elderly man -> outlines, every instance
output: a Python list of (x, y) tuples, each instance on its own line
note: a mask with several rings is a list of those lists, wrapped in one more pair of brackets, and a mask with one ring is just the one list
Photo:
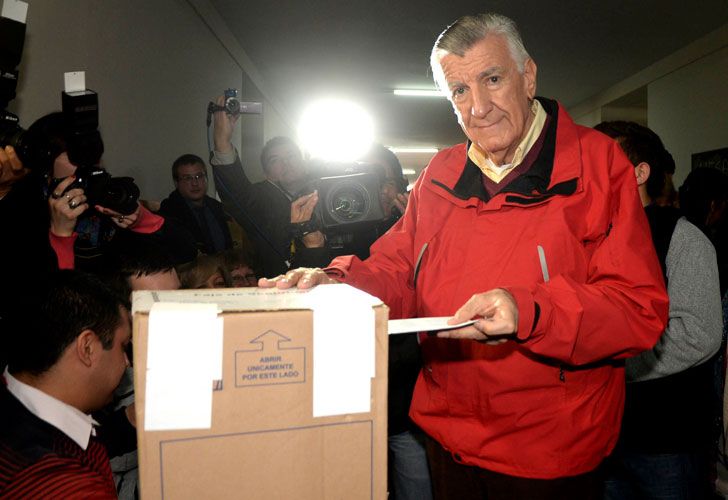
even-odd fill
[(595, 470), (617, 441), (624, 395), (624, 368), (616, 361), (654, 346), (666, 323), (667, 298), (629, 161), (614, 142), (592, 130), (577, 126), (556, 102), (536, 97), (536, 65), (527, 53), (513, 21), (500, 15), (486, 14), (460, 18), (440, 35), (431, 53), (432, 70), (440, 87), (447, 92), (468, 142), (437, 153), (414, 187), (404, 217), (372, 247), (371, 257), (364, 262), (352, 257), (337, 258), (327, 270), (299, 269), (270, 280), (262, 279), (259, 285), (304, 288), (323, 283), (345, 282), (381, 297), (395, 318), (453, 315), (451, 325), (473, 319), (475, 324), (421, 339), (424, 364), (416, 385), (410, 415), (429, 436), (428, 451), (436, 498), (540, 499), (545, 498), (601, 498), (601, 483)]
[(0, 385), (0, 498), (117, 498), (106, 451), (96, 438), (95, 422), (89, 414), (111, 401), (112, 395), (129, 363), (126, 352), (131, 336), (131, 324), (128, 311), (119, 299), (96, 278), (74, 271), (60, 271), (49, 279), (48, 291), (37, 297), (27, 317), (26, 327), (11, 353), (9, 366), (4, 373), (5, 384)]

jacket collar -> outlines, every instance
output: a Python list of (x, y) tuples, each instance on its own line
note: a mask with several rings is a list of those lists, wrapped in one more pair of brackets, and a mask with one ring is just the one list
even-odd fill
[[(520, 205), (528, 205), (541, 202), (555, 195), (571, 195), (579, 189), (578, 179), (581, 174), (581, 164), (579, 143), (575, 125), (571, 119), (556, 101), (538, 97), (549, 118), (544, 131), (545, 136), (540, 153), (529, 170), (515, 179), (500, 192), (502, 201)], [(438, 177), (430, 179), (436, 192), (438, 187), (448, 193), (456, 204), (466, 206), (480, 201), (487, 202), (491, 199), (483, 186), (481, 170), (466, 155), (470, 142), (454, 147), (451, 152), (462, 159), (460, 163), (451, 163), (452, 167), (432, 174)], [(557, 157), (559, 164), (555, 173), (554, 164)]]

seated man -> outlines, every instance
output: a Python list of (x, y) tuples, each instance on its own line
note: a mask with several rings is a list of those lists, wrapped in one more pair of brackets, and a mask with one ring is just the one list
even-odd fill
[(208, 185), (206, 166), (201, 158), (192, 154), (185, 154), (176, 159), (172, 166), (172, 174), (176, 189), (161, 203), (160, 215), (178, 220), (193, 236), (197, 249), (206, 254), (211, 254), (231, 248), (233, 244), (231, 236), (227, 223), (230, 217), (226, 214), (222, 204), (206, 194)]
[(109, 402), (129, 361), (125, 352), (132, 336), (129, 313), (120, 300), (96, 278), (74, 271), (61, 271), (49, 278), (48, 287), (30, 308), (25, 330), (10, 355), (10, 363), (4, 373), (5, 384), (0, 385), (0, 498), (76, 498), (81, 497), (116, 498), (108, 457), (103, 445), (96, 439), (95, 420), (89, 415)]

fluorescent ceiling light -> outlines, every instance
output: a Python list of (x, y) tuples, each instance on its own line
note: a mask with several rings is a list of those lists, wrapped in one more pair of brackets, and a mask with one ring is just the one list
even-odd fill
[(404, 168), (402, 171), (404, 175), (414, 175), (416, 174), (416, 170), (414, 169)]
[(427, 90), (405, 89), (394, 89), (393, 94), (399, 96), (422, 97), (438, 97), (442, 98), (445, 97), (441, 91), (437, 90)]
[(406, 154), (433, 154), (438, 153), (439, 149), (435, 147), (411, 147), (413, 148), (405, 147), (388, 147), (391, 151), (395, 153)]

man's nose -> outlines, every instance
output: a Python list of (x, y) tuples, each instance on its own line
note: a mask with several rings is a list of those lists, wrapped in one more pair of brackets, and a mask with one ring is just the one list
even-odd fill
[(471, 115), (476, 118), (484, 118), (489, 112), (492, 106), (491, 101), (490, 93), (486, 90), (475, 87), (475, 88), (471, 90)]

